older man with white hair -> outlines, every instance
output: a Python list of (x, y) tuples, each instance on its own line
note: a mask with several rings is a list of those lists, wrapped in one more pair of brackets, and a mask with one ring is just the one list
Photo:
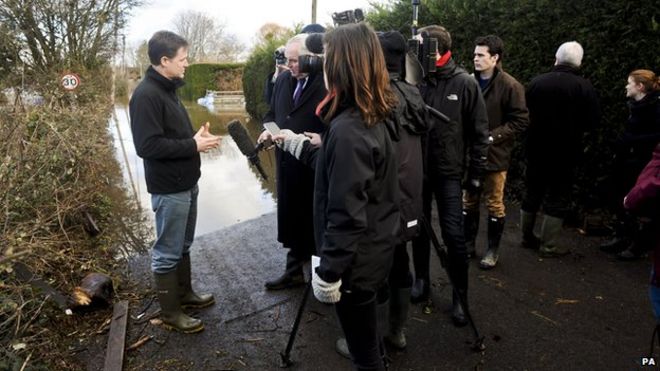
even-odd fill
[[(584, 53), (581, 45), (575, 41), (563, 43), (557, 50), (555, 64), (551, 71), (535, 77), (527, 87), (526, 99), (530, 115), (530, 124), (528, 133), (526, 153), (527, 157), (526, 189), (521, 212), (522, 246), (528, 248), (538, 248), (541, 257), (557, 257), (570, 253), (558, 243), (564, 219), (567, 212), (576, 168), (583, 149), (582, 138), (584, 133), (596, 125), (601, 117), (597, 95), (590, 82), (578, 74)], [(541, 229), (540, 239), (533, 234), (536, 215), (542, 204), (545, 215)]]

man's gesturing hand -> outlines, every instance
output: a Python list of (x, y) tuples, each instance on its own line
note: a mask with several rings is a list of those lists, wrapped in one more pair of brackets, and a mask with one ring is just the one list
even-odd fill
[(221, 139), (219, 136), (213, 135), (210, 133), (209, 128), (210, 124), (207, 122), (203, 124), (193, 138), (195, 140), (198, 152), (205, 152), (211, 149), (218, 147)]

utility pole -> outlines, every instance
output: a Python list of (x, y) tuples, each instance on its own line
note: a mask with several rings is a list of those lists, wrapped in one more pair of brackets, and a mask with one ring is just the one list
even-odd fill
[(312, 12), (311, 23), (318, 23), (316, 22), (317, 6), (317, 0), (312, 0)]

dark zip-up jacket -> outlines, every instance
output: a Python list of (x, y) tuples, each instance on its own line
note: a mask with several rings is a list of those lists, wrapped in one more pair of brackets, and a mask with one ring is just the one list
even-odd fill
[[(487, 171), (504, 171), (509, 168), (511, 155), (515, 142), (516, 136), (526, 130), (529, 124), (529, 113), (526, 105), (524, 87), (513, 77), (496, 66), (494, 74), (482, 92), (486, 105), (490, 134), (493, 139), (488, 151)], [(475, 71), (475, 77), (479, 78), (479, 71)]]
[(147, 70), (144, 78), (135, 90), (129, 102), (129, 110), (133, 139), (137, 154), (144, 160), (145, 175), (148, 192), (152, 194), (165, 194), (181, 192), (190, 189), (195, 186), (201, 175), (200, 168), (201, 162), (196, 143), (193, 137), (195, 133), (186, 110), (176, 94), (176, 89), (184, 84), (182, 80), (170, 80), (160, 74), (150, 66)]
[(385, 124), (380, 123), (370, 128), (366, 127), (358, 111), (354, 108), (347, 108), (333, 118), (323, 137), (322, 147), (315, 149), (306, 146), (304, 152), (313, 151), (313, 161), (306, 161), (315, 167), (314, 228), (321, 263), (316, 271), (325, 282), (335, 282), (342, 278), (342, 291), (355, 289), (373, 292), (384, 283), (389, 273), (392, 263), (394, 248), (400, 234), (399, 195), (396, 153)]
[(435, 119), (427, 140), (428, 171), (431, 177), (438, 176), (459, 179), (464, 178), (466, 167), (470, 178), (481, 177), (485, 171), (488, 148), (488, 122), (485, 103), (477, 82), (464, 70), (456, 65), (451, 58), (448, 63), (426, 79), (420, 87), (420, 91), (426, 103), (450, 118), (449, 122)]

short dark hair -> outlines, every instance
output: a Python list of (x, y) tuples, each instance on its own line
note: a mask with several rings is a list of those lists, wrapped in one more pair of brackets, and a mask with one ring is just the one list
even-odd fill
[(186, 48), (189, 44), (184, 38), (170, 31), (158, 31), (152, 36), (148, 42), (148, 54), (151, 65), (157, 66), (161, 64), (161, 57), (174, 58), (181, 47)]
[(452, 43), (451, 35), (443, 26), (435, 25), (429, 25), (419, 29), (419, 34), (424, 38), (433, 38), (437, 39), (438, 43), (438, 51), (440, 54), (444, 54), (451, 49)]
[(503, 58), (504, 48), (503, 41), (498, 36), (494, 35), (489, 35), (485, 36), (478, 37), (475, 41), (475, 46), (486, 46), (490, 55), (499, 55), (498, 62), (502, 62)]

